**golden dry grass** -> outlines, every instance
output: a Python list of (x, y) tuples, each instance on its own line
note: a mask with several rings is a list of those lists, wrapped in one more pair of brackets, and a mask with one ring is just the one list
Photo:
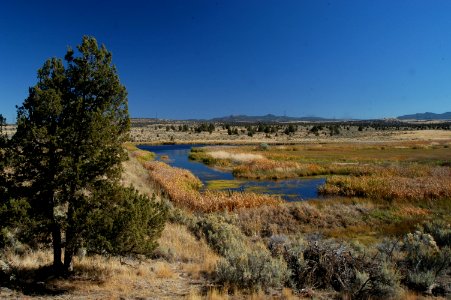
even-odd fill
[(172, 278), (175, 276), (174, 272), (171, 267), (167, 262), (162, 261), (156, 263), (153, 268), (153, 272), (154, 272), (157, 278)]
[(217, 254), (211, 250), (203, 240), (198, 240), (189, 232), (185, 226), (178, 224), (167, 223), (160, 239), (157, 251), (169, 257), (167, 259), (183, 263), (183, 269), (192, 276), (198, 279), (204, 274), (208, 275), (212, 273), (219, 258)]
[(156, 192), (152, 185), (148, 172), (144, 169), (141, 163), (134, 157), (129, 154), (129, 159), (122, 164), (123, 168), (123, 172), (121, 178), (121, 184), (125, 186), (132, 186), (136, 189), (141, 193), (146, 195), (151, 198)]
[(414, 177), (414, 178), (395, 176), (362, 176), (358, 177), (350, 176), (335, 176), (328, 178), (325, 185), (319, 188), (319, 192), (326, 195), (336, 195), (352, 197), (365, 197), (377, 199), (381, 199), (401, 201), (412, 201), (431, 200), (445, 198), (451, 198), (451, 168), (444, 168), (443, 172), (438, 172), (446, 175), (442, 176)]
[(313, 297), (303, 297), (300, 295), (295, 295), (291, 289), (287, 288), (283, 288), (281, 292), (276, 295), (268, 295), (261, 291), (257, 291), (244, 293), (241, 291), (236, 290), (234, 291), (230, 291), (226, 288), (217, 288), (213, 287), (208, 289), (205, 295), (203, 295), (197, 291), (193, 291), (184, 299), (189, 300), (198, 300), (202, 299), (209, 300), (242, 300), (246, 299), (255, 300), (265, 300), (276, 299), (283, 300), (306, 299), (310, 299)]
[[(21, 281), (25, 286), (37, 280), (40, 287), (47, 289), (48, 294), (36, 295), (40, 299), (55, 299), (54, 292), (58, 293), (57, 299), (109, 299), (132, 298), (173, 299), (184, 299), (191, 291), (198, 291), (200, 284), (206, 284), (198, 279), (194, 280), (182, 275), (186, 272), (177, 264), (159, 260), (146, 260), (138, 261), (114, 257), (88, 256), (82, 259), (74, 258), (74, 274), (67, 278), (42, 277), (42, 275), (36, 275), (43, 268), (51, 264), (52, 254), (49, 250), (40, 250), (27, 253), (19, 256), (11, 252), (5, 253), (5, 257), (10, 264), (19, 274)], [(13, 291), (5, 293), (1, 289), (0, 298), (27, 299), (35, 298), (32, 296), (25, 296), (19, 291)]]
[(254, 193), (240, 192), (209, 191), (201, 192), (199, 190), (202, 184), (198, 178), (193, 175), (190, 171), (172, 167), (162, 162), (148, 162), (143, 165), (149, 172), (150, 176), (167, 194), (170, 199), (176, 204), (182, 207), (195, 211), (207, 212), (222, 211), (226, 210), (231, 211), (240, 208), (246, 208), (264, 205), (272, 205), (282, 202), (279, 198), (272, 196)]

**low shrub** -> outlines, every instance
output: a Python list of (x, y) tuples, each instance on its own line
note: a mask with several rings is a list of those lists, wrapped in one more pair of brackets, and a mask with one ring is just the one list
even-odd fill
[(394, 267), (381, 256), (371, 257), (366, 255), (365, 253), (357, 252), (344, 243), (338, 243), (332, 240), (316, 240), (308, 242), (301, 239), (288, 246), (284, 255), (291, 273), (290, 283), (293, 288), (299, 290), (308, 287), (313, 287), (323, 289), (331, 289), (353, 298), (366, 299), (373, 297), (384, 299), (397, 297), (401, 291), (399, 283), (400, 276)]
[(216, 279), (220, 284), (236, 288), (253, 290), (272, 287), (281, 287), (287, 277), (287, 268), (285, 262), (279, 258), (272, 258), (270, 252), (264, 247), (258, 244), (249, 245), (248, 241), (239, 228), (232, 224), (236, 220), (230, 220), (234, 216), (226, 215), (211, 214), (197, 217), (197, 222), (190, 228), (198, 238), (204, 238), (212, 249), (224, 257), (216, 265)]
[(237, 248), (241, 248), (245, 243), (245, 238), (241, 231), (235, 226), (229, 223), (224, 216), (212, 214), (204, 217), (199, 217), (198, 220), (191, 229), (198, 238), (204, 238), (213, 250), (214, 250), (221, 255), (224, 256), (232, 252)]
[(405, 253), (405, 258), (402, 262), (406, 276), (405, 279), (407, 285), (415, 290), (424, 291), (432, 289), (432, 285), (436, 282), (437, 278), (449, 271), (451, 267), (451, 249), (447, 246), (439, 248), (432, 235), (417, 230), (416, 232), (407, 234), (404, 240), (402, 249)]
[(434, 221), (427, 222), (418, 228), (421, 230), (421, 231), (430, 234), (434, 239), (439, 247), (447, 246), (451, 246), (451, 228), (450, 224), (445, 222), (441, 220), (432, 220)]
[(281, 259), (272, 257), (266, 249), (249, 250), (241, 249), (234, 249), (233, 251), (227, 252), (224, 258), (220, 260), (217, 266), (216, 271), (218, 282), (224, 285), (245, 289), (254, 290), (259, 289), (278, 288), (282, 286), (288, 277), (288, 269), (286, 263)]

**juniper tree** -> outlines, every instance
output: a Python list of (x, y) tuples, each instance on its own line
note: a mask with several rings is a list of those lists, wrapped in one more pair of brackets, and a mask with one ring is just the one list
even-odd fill
[[(0, 248), (1, 248), (7, 245), (12, 246), (17, 246), (16, 240), (19, 239), (29, 237), (35, 234), (29, 230), (31, 220), (27, 214), (30, 207), (27, 201), (19, 197), (13, 198), (12, 195), (14, 195), (16, 191), (15, 185), (12, 176), (12, 153), (10, 146), (10, 141), (5, 130), (6, 124), (6, 120), (0, 113)], [(14, 230), (15, 234), (15, 239), (11, 239), (11, 235)]]
[(0, 247), (4, 242), (3, 234), (4, 235), (3, 229), (7, 226), (6, 213), (6, 209), (7, 203), (9, 199), (8, 195), (7, 178), (6, 174), (7, 162), (7, 157), (6, 153), (7, 147), (7, 138), (4, 129), (6, 122), (5, 118), (0, 113)]
[[(121, 170), (121, 162), (128, 158), (121, 146), (128, 136), (129, 120), (126, 89), (120, 82), (111, 54), (103, 45), (99, 46), (94, 38), (85, 36), (77, 48), (78, 54), (69, 48), (63, 61), (57, 58), (48, 59), (39, 71), (37, 84), (29, 90), (29, 96), (18, 110), (17, 131), (13, 138), (16, 156), (14, 169), (17, 181), (22, 183), (21, 196), (27, 200), (31, 207), (30, 214), (43, 233), (51, 233), (53, 246), (55, 270), (71, 270), (72, 258), (78, 247), (89, 242), (89, 238), (95, 236), (112, 237), (105, 230), (114, 230), (110, 227), (100, 226), (102, 220), (96, 219), (98, 227), (86, 226), (91, 223), (92, 211), (110, 213), (113, 207), (122, 208), (126, 216), (132, 209), (129, 203), (139, 203), (136, 193), (123, 194), (118, 186)], [(148, 238), (153, 241), (160, 232), (165, 218), (161, 217), (153, 224), (146, 224), (158, 228), (157, 232), (147, 231), (154, 236), (141, 237), (132, 242), (138, 245)], [(145, 206), (149, 215), (154, 214), (164, 216), (164, 209), (159, 205)], [(110, 201), (104, 201), (104, 196), (109, 191), (117, 191), (116, 196), (111, 195)], [(124, 202), (121, 196), (132, 200)], [(62, 259), (62, 251), (64, 247), (64, 263)], [(135, 228), (142, 231), (146, 228)], [(122, 233), (116, 228), (117, 234)]]

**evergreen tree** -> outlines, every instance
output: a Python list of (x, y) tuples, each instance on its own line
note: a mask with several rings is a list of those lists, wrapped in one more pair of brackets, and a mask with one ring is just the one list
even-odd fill
[[(104, 216), (115, 207), (124, 211), (131, 210), (130, 203), (139, 203), (131, 199), (139, 199), (137, 194), (124, 194), (118, 186), (118, 182), (121, 171), (121, 163), (127, 156), (121, 146), (128, 136), (129, 122), (126, 89), (120, 82), (116, 69), (112, 64), (112, 55), (103, 45), (99, 47), (95, 38), (85, 36), (78, 48), (78, 57), (71, 48), (65, 56), (65, 64), (58, 58), (49, 59), (38, 72), (38, 83), (29, 90), (29, 96), (18, 110), (17, 131), (13, 138), (13, 145), (15, 154), (14, 166), (16, 181), (22, 183), (20, 196), (26, 199), (30, 206), (30, 215), (43, 233), (51, 233), (54, 256), (54, 267), (56, 271), (69, 271), (72, 266), (72, 258), (78, 247), (89, 243), (89, 239), (97, 235), (97, 230), (103, 231), (102, 236), (111, 238), (111, 234), (105, 234), (105, 227), (118, 233), (124, 232), (116, 228), (100, 226), (101, 221), (97, 220), (97, 227), (89, 227), (93, 211), (105, 211)], [(165, 212), (155, 207), (148, 207), (147, 213), (153, 212), (164, 216)], [(109, 190), (110, 201), (101, 200)], [(62, 250), (64, 246), (64, 263), (62, 259)], [(131, 200), (124, 202), (123, 196)]]

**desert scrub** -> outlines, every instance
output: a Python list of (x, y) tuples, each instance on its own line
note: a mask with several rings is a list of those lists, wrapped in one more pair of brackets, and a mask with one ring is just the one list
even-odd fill
[(451, 245), (451, 225), (441, 220), (432, 220), (434, 221), (427, 222), (420, 226), (419, 225), (419, 230), (422, 232), (429, 234), (433, 237), (436, 243), (439, 247), (450, 247)]
[(272, 287), (281, 287), (287, 277), (287, 268), (285, 262), (280, 259), (271, 257), (270, 253), (266, 247), (259, 243), (249, 243), (249, 241), (239, 228), (232, 223), (236, 223), (235, 216), (226, 214), (211, 214), (197, 217), (197, 222), (190, 228), (199, 239), (205, 239), (209, 246), (215, 251), (222, 256), (216, 267), (216, 279), (221, 285), (241, 289), (253, 290)]
[(230, 252), (239, 245), (246, 244), (246, 239), (238, 227), (232, 224), (234, 220), (231, 220), (229, 215), (219, 214), (209, 214), (207, 215), (197, 217), (195, 224), (191, 225), (191, 229), (198, 238), (204, 238), (213, 250), (223, 256)]
[(216, 270), (216, 274), (218, 282), (224, 285), (242, 289), (247, 289), (252, 290), (274, 288), (279, 288), (283, 286), (289, 274), (286, 263), (281, 259), (272, 257), (266, 248), (254, 250), (249, 250), (241, 247), (237, 247), (232, 251), (226, 253), (223, 259), (219, 260)]
[(286, 261), (291, 274), (290, 283), (293, 288), (299, 290), (308, 287), (314, 287), (322, 289), (332, 289), (344, 295), (347, 295), (352, 298), (365, 299), (372, 297), (383, 299), (398, 297), (401, 291), (400, 284), (400, 277), (394, 266), (388, 261), (380, 255), (368, 255), (361, 249), (357, 251), (343, 242), (337, 242), (333, 240), (312, 240), (308, 242), (302, 239), (298, 239), (293, 242), (285, 244), (283, 255)]
[(407, 234), (404, 239), (402, 249), (405, 253), (405, 258), (402, 263), (406, 274), (405, 280), (407, 285), (411, 288), (421, 291), (432, 290), (437, 278), (450, 271), (451, 265), (451, 250), (449, 246), (439, 247), (432, 236), (432, 235), (417, 230), (416, 232)]
[(251, 236), (259, 236), (264, 238), (279, 234), (292, 235), (298, 233), (303, 233), (314, 232), (319, 230), (323, 233), (329, 230), (339, 230), (347, 231), (352, 226), (361, 227), (363, 230), (367, 228), (367, 220), (370, 213), (374, 208), (371, 204), (366, 204), (359, 201), (354, 204), (347, 204), (340, 202), (333, 202), (333, 199), (329, 199), (326, 205), (321, 202), (310, 201), (291, 203), (285, 203), (278, 205), (257, 207), (250, 209), (241, 209), (236, 211), (237, 217), (239, 221), (237, 224), (246, 235)]

